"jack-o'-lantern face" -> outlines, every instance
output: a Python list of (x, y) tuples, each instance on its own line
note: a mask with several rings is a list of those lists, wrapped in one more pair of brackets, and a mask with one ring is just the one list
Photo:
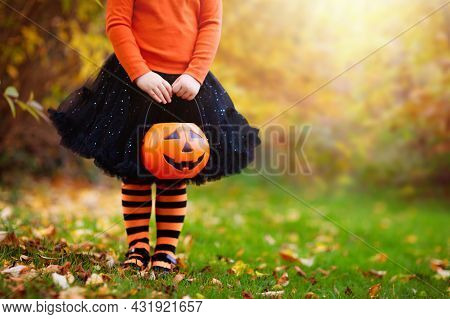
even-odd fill
[(196, 125), (192, 123), (161, 123), (153, 125), (149, 131), (145, 134), (142, 150), (142, 158), (144, 166), (158, 179), (182, 179), (195, 177), (206, 165), (208, 161), (210, 152), (209, 144), (205, 135), (201, 129)]

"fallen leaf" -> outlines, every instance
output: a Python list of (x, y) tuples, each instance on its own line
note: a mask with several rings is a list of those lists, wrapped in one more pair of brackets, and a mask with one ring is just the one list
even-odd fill
[(288, 285), (289, 284), (289, 280), (288, 273), (286, 272), (284, 273), (283, 273), (281, 277), (277, 280), (277, 284), (278, 284), (284, 287)]
[(264, 297), (277, 298), (278, 298), (282, 297), (284, 293), (284, 290), (279, 290), (281, 291), (269, 291), (258, 294), (262, 296)]
[(17, 266), (9, 268), (2, 270), (3, 275), (4, 274), (8, 274), (14, 277), (17, 277), (22, 274), (28, 271), (30, 268), (26, 266), (22, 265), (17, 265)]
[(64, 290), (69, 288), (69, 285), (67, 280), (65, 276), (60, 275), (56, 273), (52, 273), (52, 278), (55, 285)]
[(115, 263), (114, 257), (110, 255), (107, 255), (106, 258), (106, 264), (107, 268), (109, 268), (110, 269), (114, 267)]
[(241, 294), (244, 299), (253, 299), (253, 296), (250, 292), (246, 291), (242, 291), (242, 294)]
[(54, 236), (56, 233), (56, 229), (54, 225), (52, 224), (45, 228), (37, 229), (33, 229), (32, 231), (34, 236), (35, 236), (40, 239), (42, 239)]
[(176, 284), (180, 283), (185, 277), (185, 275), (181, 273), (179, 273), (175, 275), (173, 279), (173, 283)]
[(19, 259), (22, 261), (27, 261), (31, 259), (31, 257), (25, 255), (21, 255)]
[(349, 296), (354, 294), (353, 293), (353, 292), (351, 288), (347, 286), (344, 292), (345, 294)]
[(365, 272), (363, 272), (364, 276), (373, 276), (377, 278), (381, 278), (385, 276), (387, 272), (387, 271), (371, 269), (369, 271)]
[(61, 272), (61, 271), (63, 267), (59, 265), (53, 265), (53, 264), (48, 266), (44, 269), (44, 273), (57, 273)]
[(381, 289), (381, 282), (370, 287), (368, 292), (371, 299), (377, 298), (379, 293)]
[(69, 271), (65, 276), (69, 284), (73, 284), (74, 280), (75, 282), (75, 278)]
[(101, 275), (94, 273), (87, 279), (86, 284), (87, 285), (96, 285), (103, 284), (104, 282), (103, 277)]
[(211, 282), (213, 282), (211, 283), (217, 286), (222, 287), (222, 282), (219, 280), (215, 278), (212, 278)]
[(5, 246), (17, 245), (19, 242), (14, 232), (12, 232), (0, 231), (0, 246), (4, 245)]
[(433, 259), (430, 262), (430, 266), (432, 270), (437, 271), (439, 269), (446, 269), (448, 265), (448, 261), (447, 260)]
[(319, 296), (313, 292), (309, 292), (305, 294), (305, 298), (308, 299), (319, 299)]
[(299, 261), (304, 265), (308, 267), (309, 267), (313, 266), (315, 258), (313, 257), (309, 258), (299, 258)]
[(296, 253), (289, 249), (283, 249), (279, 251), (279, 255), (280, 255), (282, 259), (291, 262), (295, 262), (299, 261), (298, 257), (296, 254)]
[(307, 274), (298, 266), (294, 266), (294, 268), (298, 275), (302, 276), (303, 277), (307, 277)]
[(236, 253), (236, 257), (238, 257), (238, 258), (242, 256), (245, 251), (245, 250), (246, 249), (243, 248), (239, 249)]
[(242, 275), (247, 269), (248, 267), (248, 265), (243, 262), (244, 261), (239, 260), (238, 261), (237, 260), (233, 266), (232, 265), (231, 272), (234, 274), (238, 276)]

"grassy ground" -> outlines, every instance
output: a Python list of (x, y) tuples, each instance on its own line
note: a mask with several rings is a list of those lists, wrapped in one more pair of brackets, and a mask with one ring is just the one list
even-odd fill
[[(438, 199), (418, 199), (400, 197), (397, 191), (383, 190), (378, 192), (349, 190), (337, 192), (302, 190), (291, 188), (297, 195), (325, 213), (327, 218), (322, 217), (260, 177), (232, 177), (205, 187), (189, 189), (189, 210), (179, 247), (180, 275), (154, 279), (150, 273), (122, 272), (118, 266), (126, 249), (119, 205), (120, 199), (117, 188), (108, 186), (73, 185), (62, 182), (30, 182), (26, 192), (2, 191), (0, 206), (1, 219), (0, 270), (0, 297), (7, 298), (25, 297), (111, 297), (134, 298), (142, 297), (241, 298), (446, 298), (449, 294), (448, 268), (450, 222), (449, 203)], [(373, 247), (369, 247), (346, 230), (358, 235)], [(337, 221), (342, 229), (326, 219)]]

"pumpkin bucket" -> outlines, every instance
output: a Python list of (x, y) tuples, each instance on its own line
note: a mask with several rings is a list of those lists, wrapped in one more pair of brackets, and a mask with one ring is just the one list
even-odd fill
[[(172, 179), (185, 179), (195, 177), (206, 165), (209, 159), (210, 153), (210, 148), (207, 138), (202, 130), (195, 123), (159, 123), (153, 125), (144, 136), (141, 154), (143, 165), (152, 175), (161, 180)], [(195, 100), (200, 117), (201, 117), (199, 106)]]

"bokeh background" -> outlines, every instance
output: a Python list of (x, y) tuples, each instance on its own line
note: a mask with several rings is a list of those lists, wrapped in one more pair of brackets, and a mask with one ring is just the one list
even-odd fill
[[(320, 269), (334, 266), (342, 256), (354, 256), (336, 267), (345, 273), (352, 269), (362, 278), (351, 287), (335, 287), (343, 275), (321, 290), (300, 274), (297, 287), (284, 289), (289, 297), (315, 296), (336, 297), (367, 297), (367, 289), (372, 288), (386, 297), (436, 297), (440, 294), (420, 281), (432, 282), (448, 295), (449, 211), (450, 153), (450, 9), (444, 0), (410, 1), (320, 0), (224, 0), (223, 39), (212, 70), (227, 89), (241, 112), (256, 126), (261, 128), (263, 143), (280, 152), (286, 151), (291, 127), (309, 126), (311, 130), (303, 150), (313, 174), (288, 174), (276, 177), (276, 185), (255, 175), (236, 177), (193, 191), (193, 207), (210, 213), (208, 219), (197, 212), (187, 227), (187, 235), (209, 243), (201, 229), (203, 223), (217, 227), (230, 242), (243, 240), (245, 234), (255, 239), (234, 249), (220, 246), (220, 237), (209, 238), (222, 255), (230, 254), (252, 270), (264, 263), (274, 267), (325, 252)], [(56, 107), (63, 98), (96, 72), (112, 49), (105, 35), (104, 0), (1, 0), (0, 5), (0, 138), (0, 208), (5, 212), (4, 229), (26, 237), (31, 230), (20, 226), (30, 219), (35, 227), (44, 229), (56, 224), (56, 241), (63, 237), (73, 244), (108, 228), (108, 222), (97, 218), (107, 213), (113, 220), (120, 221), (118, 182), (102, 175), (90, 161), (80, 159), (58, 146), (58, 137), (46, 118), (46, 109)], [(390, 250), (420, 279), (415, 284), (404, 280), (405, 290), (377, 289), (377, 280), (390, 282), (392, 276), (410, 273), (392, 263), (389, 279), (382, 273), (363, 275), (374, 268), (372, 256)], [(278, 275), (269, 283), (255, 284), (245, 292), (224, 292), (224, 296), (246, 297), (273, 290), (284, 273)], [(209, 263), (217, 251), (197, 245), (190, 260), (197, 258), (197, 270)], [(120, 224), (111, 239), (115, 244), (95, 247), (119, 255), (123, 249)], [(287, 193), (293, 193), (345, 226), (343, 230), (330, 223)], [(271, 125), (284, 126), (284, 137), (265, 139), (264, 131)], [(356, 232), (381, 251), (356, 245), (349, 232)], [(8, 250), (2, 266), (12, 267), (19, 251)], [(242, 207), (243, 218), (236, 212), (230, 225), (220, 220), (237, 208)], [(76, 226), (75, 219), (87, 214), (96, 217), (84, 226)], [(224, 194), (214, 200), (205, 200), (205, 194)], [(338, 236), (342, 241), (339, 249), (331, 246)], [(286, 273), (296, 276), (297, 269), (291, 267)], [(77, 233), (73, 228), (86, 229), (87, 234)], [(74, 216), (71, 224), (60, 217)], [(20, 293), (30, 293), (26, 286)], [(89, 242), (102, 242), (98, 237)], [(234, 265), (236, 261), (220, 261)], [(187, 254), (188, 246), (180, 248)]]

